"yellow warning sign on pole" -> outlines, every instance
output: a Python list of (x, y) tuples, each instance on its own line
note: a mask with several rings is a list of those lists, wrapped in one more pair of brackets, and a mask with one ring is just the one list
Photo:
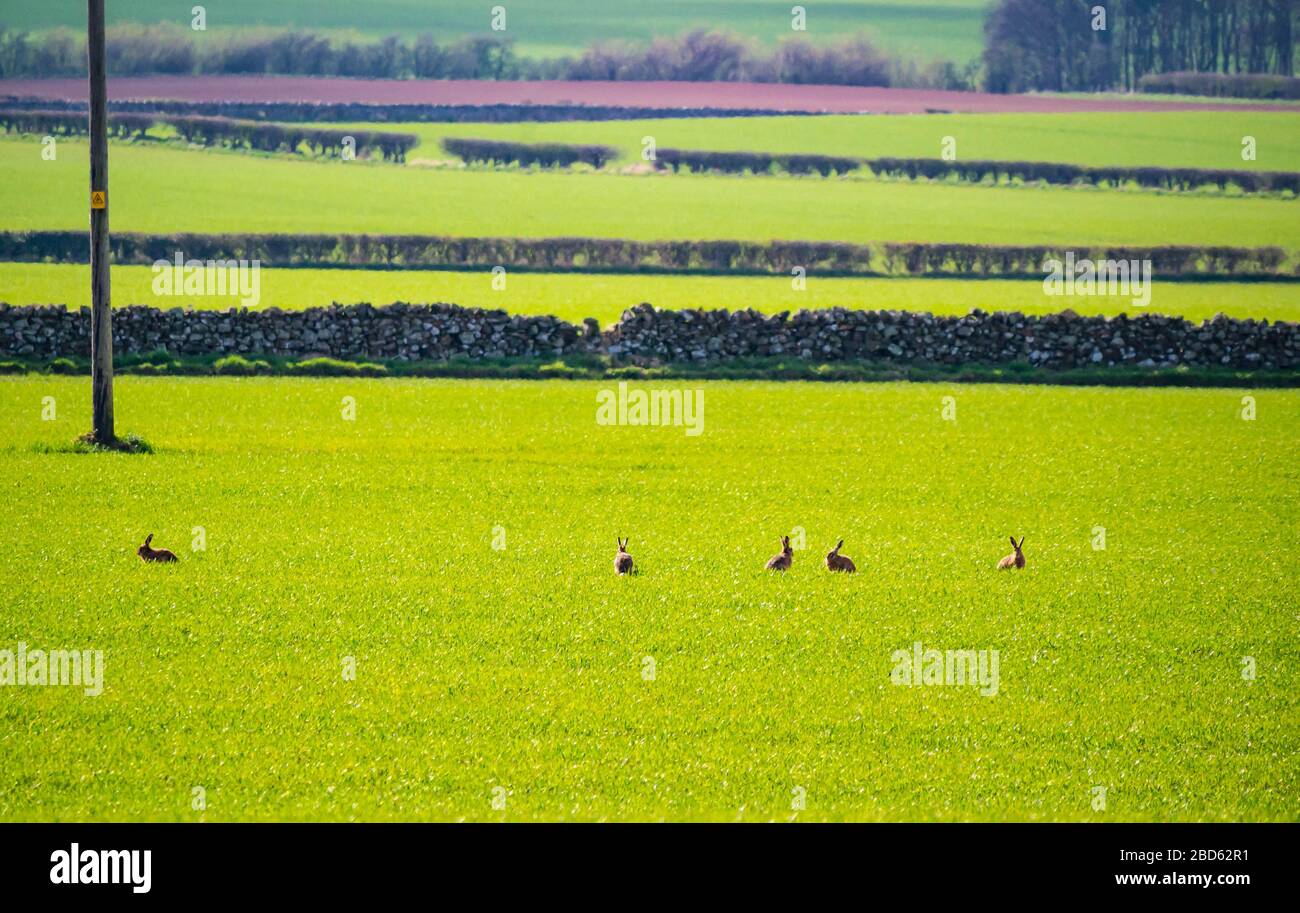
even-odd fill
[(106, 208), (106, 193), (103, 191), (92, 191), (91, 198), (91, 209), (101, 210)]

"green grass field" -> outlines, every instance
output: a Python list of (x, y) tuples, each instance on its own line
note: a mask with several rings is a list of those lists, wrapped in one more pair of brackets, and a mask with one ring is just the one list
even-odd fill
[[(262, 269), (260, 307), (301, 308), (335, 303), (450, 302), (472, 307), (499, 308), (518, 314), (551, 314), (575, 323), (592, 316), (605, 325), (615, 322), (625, 309), (646, 300), (662, 309), (700, 308), (755, 309), (765, 312), (835, 307), (922, 311), (943, 314), (965, 314), (974, 308), (1043, 314), (1069, 307), (1082, 314), (1155, 313), (1179, 315), (1198, 323), (1217, 314), (1260, 319), (1300, 321), (1300, 283), (1156, 283), (1149, 308), (1134, 307), (1128, 298), (1046, 296), (1040, 282), (995, 280), (810, 278), (805, 291), (795, 291), (785, 277), (682, 276), (509, 273), (505, 290), (494, 290), (489, 272)], [(90, 305), (89, 265), (0, 263), (0, 300), (12, 304), (63, 304), (75, 307)], [(144, 266), (119, 266), (112, 268), (112, 293), (115, 306), (142, 304), (162, 308), (182, 306), (223, 309), (233, 306), (230, 296), (178, 297), (154, 295), (152, 269)]]
[[(422, 141), (410, 158), (452, 159), (439, 145), (446, 136), (500, 139), (525, 142), (601, 143), (619, 148), (623, 161), (640, 161), (643, 137), (652, 136), (659, 147), (857, 156), (939, 158), (944, 137), (954, 137), (958, 158), (1058, 162), (1086, 165), (1187, 167), (1300, 172), (1300, 113), (1220, 112), (1191, 111), (1172, 113), (977, 114), (658, 119), (596, 122), (485, 124), (399, 124), (387, 128), (419, 135)], [(1242, 137), (1256, 138), (1256, 160), (1242, 161)], [(374, 125), (354, 124), (356, 130), (372, 129)]]
[[(547, 56), (576, 53), (597, 40), (643, 40), (700, 28), (724, 29), (770, 44), (790, 34), (790, 4), (779, 0), (659, 0), (651, 5), (626, 0), (596, 4), (579, 0), (515, 0), (507, 5), (507, 36), (513, 37), (522, 53)], [(491, 3), (481, 7), (451, 0), (371, 0), (364, 4), (325, 4), (288, 0), (270, 4), (248, 0), (226, 0), (219, 9), (209, 9), (208, 26), (215, 31), (233, 27), (266, 26), (342, 30), (375, 36), (396, 34), (410, 37), (429, 32), (443, 42), (489, 32)], [(808, 5), (808, 37), (812, 40), (828, 40), (859, 32), (870, 34), (894, 50), (964, 61), (980, 54), (984, 0), (839, 0), (835, 3)], [(27, 28), (69, 27), (84, 29), (84, 12), (66, 4), (26, 4), (4, 12), (4, 24)], [(169, 22), (189, 26), (190, 8), (158, 0), (145, 0), (108, 9), (108, 22)]]
[[(1242, 391), (707, 383), (703, 434), (688, 438), (679, 427), (599, 427), (595, 384), (557, 382), (118, 380), (117, 424), (155, 445), (149, 457), (56, 452), (88, 426), (89, 382), (81, 378), (0, 379), (0, 538), (6, 581), (0, 648), (103, 650), (103, 695), (68, 687), (0, 687), (0, 820), (697, 819), (1294, 820), (1300, 767), (1297, 582), (1300, 393), (1260, 390), (1256, 421), (1239, 419)], [(1000, 651), (996, 695), (968, 687), (891, 685), (894, 652), (923, 647)], [(779, 535), (802, 527), (807, 545), (784, 578), (761, 570)], [(177, 567), (143, 566), (132, 552), (147, 531), (183, 557)], [(862, 573), (831, 577), (820, 556), (840, 536)], [(628, 535), (641, 575), (616, 579), (611, 566), (614, 536)], [(1027, 571), (996, 572), (1010, 533), (1026, 536)], [(956, 421), (941, 419), (942, 396), (955, 396)], [(191, 810), (193, 788), (206, 790), (206, 812)], [(343, 397), (355, 398), (355, 422), (340, 417)], [(1255, 659), (1257, 679), (1243, 680), (1243, 657)], [(1107, 790), (1105, 811), (1091, 807), (1096, 786)], [(796, 788), (806, 790), (806, 810), (790, 810)], [(207, 550), (190, 550), (201, 526)], [(51, 396), (57, 419), (40, 420)]]
[[(643, 239), (731, 238), (745, 240), (900, 240), (1000, 243), (1277, 245), (1300, 248), (1300, 227), (1295, 201), (1041, 188), (1000, 188), (820, 178), (758, 180), (726, 176), (628, 176), (608, 174), (399, 168), (355, 162), (320, 162), (118, 144), (110, 154), (112, 228), (121, 231), (412, 233), (535, 237), (581, 235)], [(38, 140), (0, 141), (0, 167), (9, 178), (0, 185), (0, 229), (83, 228), (86, 223), (86, 144), (64, 141), (56, 161), (43, 161)]]

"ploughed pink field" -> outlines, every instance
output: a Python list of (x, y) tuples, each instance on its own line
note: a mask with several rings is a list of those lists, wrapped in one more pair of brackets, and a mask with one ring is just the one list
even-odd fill
[[(194, 102), (290, 102), (453, 105), (538, 104), (678, 108), (757, 109), (782, 112), (859, 113), (901, 114), (934, 111), (1004, 113), (1064, 113), (1105, 111), (1296, 110), (1288, 107), (1264, 104), (1233, 104), (1062, 98), (1045, 95), (1001, 95), (971, 92), (841, 86), (700, 82), (507, 81), (465, 80), (380, 80), (301, 77), (239, 76), (209, 77), (159, 76), (109, 78), (108, 89), (110, 100), (174, 100)], [(81, 101), (88, 94), (85, 79), (0, 79), (0, 95)]]

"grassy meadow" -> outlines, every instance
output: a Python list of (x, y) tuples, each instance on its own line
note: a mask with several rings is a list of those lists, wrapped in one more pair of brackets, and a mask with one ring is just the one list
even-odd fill
[[(787, 277), (632, 275), (510, 272), (504, 289), (493, 289), (491, 273), (413, 270), (287, 269), (260, 269), (261, 298), (257, 306), (295, 309), (339, 303), (446, 302), (523, 314), (551, 314), (575, 323), (592, 316), (604, 326), (616, 322), (626, 308), (647, 301), (662, 309), (704, 308), (737, 310), (751, 308), (767, 313), (835, 307), (862, 309), (923, 311), (963, 315), (975, 308), (1038, 314), (1053, 313), (1067, 307), (1086, 315), (1148, 312), (1182, 316), (1196, 323), (1221, 313), (1242, 318), (1300, 321), (1300, 283), (1155, 282), (1150, 305), (1142, 309), (1124, 297), (1057, 297), (1045, 295), (1040, 282), (1029, 280), (890, 279), (809, 277), (805, 290), (796, 291)], [(61, 304), (76, 307), (90, 305), (89, 265), (0, 263), (0, 301), (12, 304)], [(150, 266), (114, 266), (111, 272), (113, 304), (224, 309), (238, 305), (230, 296), (162, 296), (154, 294)]]
[[(1294, 200), (1033, 187), (989, 187), (848, 179), (654, 175), (401, 168), (361, 162), (313, 161), (118, 143), (111, 153), (112, 228), (119, 231), (395, 233), (539, 237), (574, 235), (652, 239), (826, 240), (847, 241), (891, 240), (1021, 244), (1204, 244), (1300, 247), (1300, 225)], [(86, 143), (63, 140), (56, 161), (43, 161), (38, 138), (0, 140), (0, 166), (9, 178), (0, 185), (0, 229), (83, 228), (86, 223)]]
[[(1293, 820), (1300, 777), (1297, 581), (1300, 392), (1258, 390), (1256, 420), (1240, 419), (1242, 391), (706, 382), (703, 432), (596, 424), (597, 384), (564, 382), (117, 379), (118, 431), (144, 435), (154, 454), (89, 456), (65, 450), (90, 421), (85, 378), (0, 378), (0, 542), (7, 570), (0, 647), (103, 649), (104, 694), (90, 698), (74, 688), (5, 688), (0, 696), (0, 820), (700, 819), (719, 820)], [(999, 685), (990, 697), (972, 687), (891, 685), (894, 652), (924, 648), (999, 650)], [(761, 565), (796, 526), (807, 536), (789, 575), (771, 576)], [(182, 556), (178, 566), (144, 566), (132, 552), (147, 532)], [(831, 577), (820, 556), (841, 536), (861, 573)], [(620, 580), (611, 569), (614, 536), (629, 536), (640, 576)], [(994, 571), (1012, 533), (1027, 536), (1025, 572)], [(1106, 810), (1092, 810), (1093, 787), (1107, 788)], [(192, 789), (202, 786), (208, 808), (191, 810)], [(1256, 660), (1256, 680), (1242, 678), (1243, 656)], [(943, 396), (954, 396), (955, 421), (942, 418)]]

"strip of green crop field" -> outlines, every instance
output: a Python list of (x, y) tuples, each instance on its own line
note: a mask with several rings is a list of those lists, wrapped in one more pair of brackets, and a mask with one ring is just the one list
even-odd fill
[[(727, 176), (628, 176), (611, 174), (403, 168), (354, 162), (322, 162), (119, 144), (112, 149), (110, 199), (113, 229), (157, 233), (188, 231), (397, 233), (537, 237), (582, 235), (642, 239), (836, 240), (849, 241), (887, 240), (1027, 244), (1168, 244), (1300, 247), (1300, 223), (1294, 201), (1036, 188), (1005, 188), (813, 178), (760, 180)], [(0, 229), (84, 228), (87, 210), (84, 142), (62, 141), (56, 161), (43, 161), (38, 140), (0, 140)]]
[[(1083, 315), (1151, 312), (1182, 316), (1196, 323), (1222, 312), (1232, 317), (1300, 321), (1300, 283), (1155, 282), (1149, 307), (1136, 307), (1124, 297), (1063, 297), (1046, 295), (1040, 282), (998, 280), (809, 278), (804, 291), (796, 291), (787, 277), (753, 277), (515, 273), (507, 275), (504, 288), (495, 288), (489, 272), (347, 270), (343, 269), (262, 269), (260, 307), (295, 309), (340, 303), (447, 302), (524, 314), (550, 314), (575, 323), (592, 316), (605, 326), (616, 321), (625, 309), (645, 301), (663, 309), (755, 309), (765, 313), (834, 307), (964, 314), (975, 308), (1039, 314), (1070, 308)], [(73, 264), (0, 263), (0, 301), (16, 304), (89, 305), (89, 266)], [(114, 305), (183, 306), (223, 309), (237, 304), (230, 296), (174, 296), (153, 294), (153, 270), (143, 266), (116, 266), (111, 270)]]
[[(692, 149), (848, 156), (940, 158), (944, 137), (953, 137), (958, 158), (976, 160), (1046, 161), (1095, 166), (1151, 166), (1300, 172), (1300, 113), (1191, 111), (1146, 113), (995, 114), (900, 115), (668, 119), (591, 122), (481, 124), (383, 124), (383, 129), (415, 134), (422, 139), (410, 157), (441, 160), (451, 158), (440, 146), (442, 137), (469, 137), (526, 142), (596, 143), (618, 148), (625, 162), (640, 161), (644, 137), (653, 137), (657, 146)], [(1242, 159), (1242, 138), (1255, 138), (1255, 159)], [(373, 130), (376, 124), (358, 124), (350, 129)]]

